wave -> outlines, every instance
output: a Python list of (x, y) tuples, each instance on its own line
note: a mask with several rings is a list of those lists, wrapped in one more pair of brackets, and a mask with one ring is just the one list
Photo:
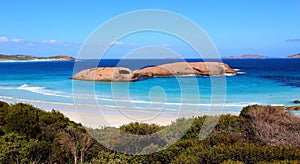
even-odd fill
[(197, 77), (199, 75), (193, 74), (187, 74), (183, 75), (175, 75), (175, 77)]
[[(137, 106), (125, 104), (124, 105), (120, 104), (113, 105), (91, 104), (87, 104), (79, 103), (75, 104), (71, 102), (70, 103), (66, 102), (57, 102), (41, 100), (35, 100), (19, 98), (3, 96), (0, 96), (0, 100), (2, 100), (11, 103), (16, 103), (20, 102), (25, 103), (29, 103), (38, 107), (40, 107), (44, 108), (46, 106), (40, 104), (45, 104), (49, 110), (55, 108), (59, 109), (57, 110), (62, 110), (69, 109), (70, 106), (74, 109), (79, 110), (85, 109), (83, 110), (95, 109), (99, 110), (100, 108), (106, 111), (106, 110), (111, 111), (119, 111), (119, 110), (128, 112), (132, 111), (139, 112), (155, 112), (160, 111), (158, 112), (165, 111), (161, 113), (168, 112), (174, 112), (176, 113), (180, 111), (183, 112), (201, 112), (199, 111), (206, 112), (207, 115), (211, 112), (217, 112), (213, 110), (211, 111), (210, 112), (208, 107), (212, 107), (219, 106), (224, 107), (222, 112), (233, 114), (239, 114), (239, 110), (241, 110), (240, 106), (241, 107), (242, 107), (253, 104), (259, 104), (257, 103), (249, 103), (243, 102), (237, 103), (215, 104), (192, 104), (186, 103), (188, 104), (180, 103), (174, 103), (154, 102), (157, 103), (164, 104), (166, 105), (160, 107), (144, 106)], [(226, 110), (226, 107), (239, 107), (239, 108), (230, 108), (230, 111)], [(186, 105), (190, 105), (194, 108), (184, 108), (188, 106)], [(204, 108), (196, 108), (198, 107), (206, 107)], [(169, 106), (170, 104), (176, 106)], [(182, 106), (179, 105), (184, 105)]]
[(270, 106), (284, 106), (284, 104), (270, 104)]
[(165, 105), (182, 106), (207, 106), (205, 107), (213, 106), (217, 106), (234, 107), (242, 107), (250, 105), (259, 104), (258, 102), (246, 102), (228, 103), (221, 103), (217, 104), (205, 103), (193, 103), (169, 102), (163, 102), (139, 100), (129, 100), (123, 99), (105, 98), (101, 98), (97, 97), (96, 99), (102, 101), (109, 101), (118, 103), (119, 102), (129, 103), (136, 104), (148, 104)]
[(28, 84), (24, 84), (22, 85), (16, 89), (29, 91), (31, 92), (45, 95), (52, 96), (63, 97), (68, 98), (72, 98), (72, 96), (65, 95), (65, 93), (59, 91), (55, 91), (47, 89), (44, 87), (37, 87), (29, 86)]
[(236, 76), (236, 74), (233, 74), (225, 73), (225, 76)]
[[(195, 99), (195, 103), (183, 102), (169, 102), (171, 101), (164, 102), (144, 100), (134, 99), (117, 99), (119, 98), (97, 96), (95, 101), (101, 102), (105, 101), (115, 103), (112, 105), (108, 105), (107, 103), (106, 107), (115, 107), (122, 106), (127, 107), (128, 105), (139, 108), (146, 108), (150, 106), (148, 105), (160, 105), (160, 106), (176, 108), (181, 107), (244, 107), (249, 105), (260, 104), (257, 102), (247, 102), (225, 103), (218, 103), (214, 104), (208, 103), (196, 103)], [(24, 84), (16, 88), (19, 90), (24, 90), (44, 95), (62, 97), (68, 98), (72, 98), (79, 99), (83, 100), (84, 99), (95, 99), (95, 95), (85, 95), (87, 96), (82, 95), (78, 96), (74, 95), (67, 95), (63, 92), (50, 90), (45, 88), (46, 87), (41, 87), (31, 86), (27, 84)], [(53, 102), (53, 104), (57, 104), (59, 103)], [(44, 103), (48, 101), (43, 102)], [(36, 100), (31, 100), (34, 101)], [(81, 102), (83, 101), (78, 101)], [(84, 104), (87, 105), (89, 104)]]
[(71, 105), (75, 105), (72, 103), (56, 102), (47, 101), (35, 100), (27, 99), (19, 98), (4, 96), (0, 96), (0, 99), (5, 100), (7, 100), (14, 103), (20, 102), (27, 103), (34, 103), (32, 104), (39, 103), (47, 104), (58, 105), (66, 105), (70, 106)]

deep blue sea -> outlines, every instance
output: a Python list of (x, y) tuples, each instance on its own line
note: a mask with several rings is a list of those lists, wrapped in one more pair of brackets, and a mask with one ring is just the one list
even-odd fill
[[(36, 106), (48, 109), (68, 110), (68, 107), (74, 106), (74, 103), (78, 104), (85, 105), (87, 110), (96, 106), (99, 109), (104, 108), (112, 111), (121, 109), (125, 111), (128, 110), (146, 112), (156, 111), (159, 112), (177, 112), (182, 109), (191, 110), (200, 110), (207, 111), (212, 106), (222, 106), (222, 113), (227, 113), (238, 114), (243, 107), (251, 104), (272, 105), (284, 105), (286, 106), (295, 105), (291, 102), (296, 99), (300, 99), (300, 59), (225, 59), (222, 61), (237, 70), (240, 74), (234, 76), (218, 77), (210, 77), (192, 76), (161, 78), (160, 77), (128, 83), (121, 82), (117, 83), (81, 81), (73, 81), (70, 77), (76, 72), (89, 67), (95, 60), (88, 60), (76, 61), (81, 66), (73, 71), (75, 61), (52, 61), (48, 62), (44, 61), (38, 62), (0, 62), (0, 100), (12, 103), (19, 102), (30, 103)], [(176, 60), (128, 60), (120, 64), (120, 60), (106, 60), (100, 61), (99, 66), (116, 66), (119, 62), (119, 65), (131, 68), (133, 70), (146, 66), (172, 62)], [(220, 83), (225, 90), (219, 92), (215, 91), (220, 87), (218, 83), (212, 83), (212, 79), (216, 80), (220, 79), (225, 80)], [(201, 61), (194, 59), (190, 59), (186, 61)]]

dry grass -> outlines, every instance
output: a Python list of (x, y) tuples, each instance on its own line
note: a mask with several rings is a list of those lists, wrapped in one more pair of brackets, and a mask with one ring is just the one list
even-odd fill
[(257, 108), (257, 106), (251, 110), (251, 109), (247, 112), (246, 123), (246, 133), (248, 138), (256, 142), (258, 141), (265, 145), (276, 146), (280, 145), (283, 146), (292, 146), (300, 148), (300, 119), (291, 114), (284, 111), (277, 107), (267, 106), (263, 107), (263, 106)]

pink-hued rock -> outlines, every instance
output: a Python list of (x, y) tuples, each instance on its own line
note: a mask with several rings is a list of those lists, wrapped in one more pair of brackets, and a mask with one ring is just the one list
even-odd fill
[(161, 77), (168, 76), (173, 76), (188, 75), (192, 74), (197, 75), (207, 76), (218, 75), (233, 74), (237, 74), (237, 72), (235, 71), (226, 64), (218, 62), (179, 62), (175, 63), (165, 64), (161, 65), (152, 67), (148, 67), (134, 72), (135, 76), (140, 77), (144, 77), (163, 76)]
[(109, 81), (107, 82), (114, 81), (124, 81), (122, 82), (129, 81), (135, 81), (139, 79), (137, 78), (133, 78), (133, 74), (131, 70), (127, 68), (121, 67), (101, 67), (97, 68), (93, 68), (81, 71), (73, 76), (72, 75), (72, 79), (79, 80), (101, 81)]
[(175, 63), (170, 63), (152, 67), (148, 67), (143, 69), (132, 72), (130, 69), (122, 67), (103, 67), (95, 68), (84, 70), (74, 75), (72, 79), (80, 80), (103, 81), (118, 81), (123, 82), (136, 81), (142, 78), (150, 78), (155, 76), (164, 77), (174, 76), (187, 75), (215, 76), (222, 76), (226, 74), (237, 74), (237, 72), (235, 71), (226, 64), (219, 62), (179, 62)]

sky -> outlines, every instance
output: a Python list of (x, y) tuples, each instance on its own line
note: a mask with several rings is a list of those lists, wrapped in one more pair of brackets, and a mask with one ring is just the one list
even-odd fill
[[(215, 45), (221, 56), (226, 56), (250, 54), (257, 54), (272, 57), (285, 57), (293, 54), (300, 53), (300, 12), (299, 8), (300, 4), (300, 0), (258, 0), (244, 1), (240, 0), (222, 1), (210, 1), (192, 0), (188, 1), (170, 0), (153, 0), (149, 1), (127, 0), (112, 0), (108, 1), (94, 0), (65, 0), (61, 1), (49, 0), (26, 0), (22, 1), (16, 0), (4, 0), (0, 2), (0, 54), (22, 54), (40, 56), (69, 55), (76, 57), (79, 52), (81, 47), (91, 34), (94, 31), (104, 23), (113, 18), (121, 14), (138, 10), (151, 9), (167, 10), (181, 15), (188, 18), (202, 28)], [(133, 51), (139, 47), (153, 45), (165, 47), (173, 50), (179, 53), (186, 58), (191, 58), (195, 57), (192, 51), (186, 46), (184, 42), (174, 37), (159, 33), (151, 32), (141, 33), (132, 35), (108, 44), (112, 46), (108, 53), (108, 58), (119, 58), (125, 53)]]

